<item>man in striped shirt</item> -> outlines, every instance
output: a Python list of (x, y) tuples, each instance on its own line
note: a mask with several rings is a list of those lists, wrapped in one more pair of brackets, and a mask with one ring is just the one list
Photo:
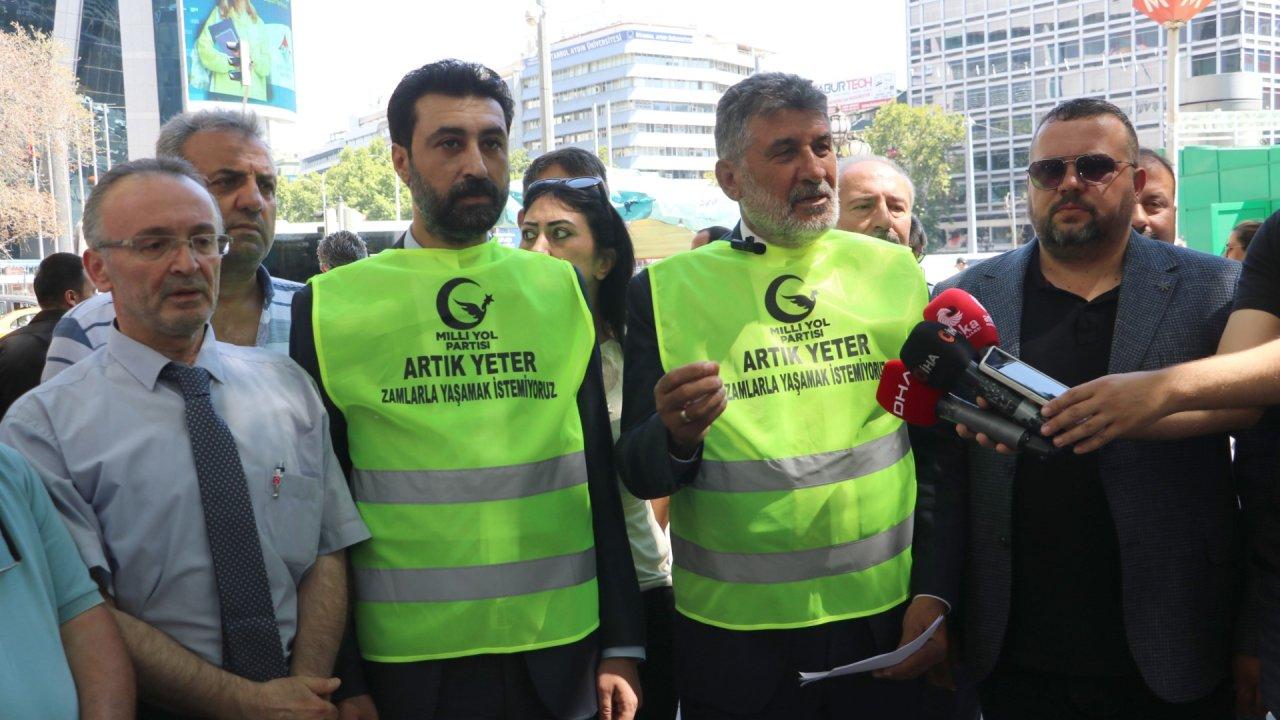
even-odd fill
[[(180, 114), (165, 124), (157, 141), (157, 156), (178, 156), (192, 163), (206, 179), (208, 188), (217, 200), (227, 232), (234, 239), (222, 263), (219, 298), (212, 322), (217, 338), (233, 344), (264, 347), (287, 355), (292, 294), (302, 286), (294, 282), (271, 277), (262, 264), (273, 243), (276, 212), (276, 170), (258, 117), (231, 111), (203, 111)], [(105, 292), (73, 308), (58, 322), (48, 351), (42, 382), (51, 378), (105, 343), (116, 314), (112, 295)]]

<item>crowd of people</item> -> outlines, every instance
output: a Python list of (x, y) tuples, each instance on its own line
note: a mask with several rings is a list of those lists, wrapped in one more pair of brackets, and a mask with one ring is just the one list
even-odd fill
[[(1150, 719), (1259, 717), (1280, 705), (1280, 435), (1266, 407), (1280, 402), (1280, 219), (1236, 227), (1223, 259), (1174, 245), (1175, 177), (1161, 156), (1141, 148), (1127, 116), (1105, 100), (1068, 99), (1038, 120), (1027, 171), (1032, 242), (967, 268), (931, 291), (966, 290), (986, 308), (1004, 349), (1072, 388), (1042, 408), (1055, 454), (1021, 453), (967, 426), (908, 426), (877, 402), (877, 383), (931, 303), (919, 262), (926, 248), (911, 179), (893, 159), (861, 156), (838, 164), (823, 94), (811, 81), (790, 74), (758, 73), (727, 90), (716, 111), (716, 181), (742, 213), (736, 226), (705, 228), (689, 250), (638, 271), (628, 228), (611, 203), (606, 169), (592, 153), (568, 147), (539, 155), (524, 174), (519, 249), (488, 240), (506, 202), (512, 100), (500, 76), (478, 64), (446, 59), (407, 73), (389, 99), (393, 168), (412, 193), (413, 221), (390, 249), (371, 256), (358, 236), (340, 231), (319, 243), (321, 272), (304, 285), (273, 278), (262, 265), (274, 239), (276, 168), (256, 117), (221, 110), (180, 114), (163, 126), (154, 157), (117, 165), (99, 180), (84, 209), (85, 254), (46, 257), (34, 281), (41, 312), (27, 329), (0, 340), (0, 715), (38, 718), (520, 718), (688, 718)], [(802, 683), (799, 676), (902, 649), (879, 669)]]

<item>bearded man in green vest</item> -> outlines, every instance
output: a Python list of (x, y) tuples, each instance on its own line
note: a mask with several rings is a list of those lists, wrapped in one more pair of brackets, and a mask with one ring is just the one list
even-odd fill
[(352, 553), (355, 637), (345, 647), (340, 702), (344, 718), (420, 719), (501, 718), (633, 718), (639, 701), (636, 662), (644, 657), (641, 606), (612, 461), (611, 434), (592, 317), (572, 264), (486, 241), (505, 205), (509, 174), (507, 150), (514, 105), (500, 76), (480, 65), (445, 59), (408, 73), (391, 96), (387, 112), (395, 170), (413, 192), (414, 222), (392, 249), (313, 278), (293, 303), (292, 356), (316, 378), (329, 407), (335, 446), (372, 537)]
[(836, 158), (824, 95), (807, 79), (771, 72), (750, 77), (729, 89), (716, 108), (717, 178), (724, 192), (740, 206), (742, 219), (731, 238), (662, 261), (635, 278), (630, 289), (620, 470), (629, 489), (642, 499), (670, 495), (679, 685), (686, 720), (717, 718), (942, 718), (951, 699), (924, 686), (919, 677), (946, 657), (945, 623), (920, 649), (892, 668), (800, 686), (798, 672), (823, 670), (894, 649), (916, 638), (949, 610), (961, 562), (956, 487), (941, 482), (936, 467), (911, 453), (916, 439), (874, 399), (881, 371), (921, 317), (928, 296), (921, 271), (907, 248), (833, 229), (837, 221)]

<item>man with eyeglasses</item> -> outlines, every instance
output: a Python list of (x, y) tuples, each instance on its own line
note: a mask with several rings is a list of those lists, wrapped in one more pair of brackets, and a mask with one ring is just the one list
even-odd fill
[[(1047, 458), (1005, 455), (974, 444), (968, 452), (969, 509), (963, 655), (969, 673), (979, 680), (984, 718), (1233, 718), (1232, 667), (1233, 631), (1239, 628), (1237, 508), (1226, 435), (1218, 434), (1175, 442), (1121, 442), (1094, 454), (1064, 451)], [(1041, 119), (1031, 144), (1028, 195), (1035, 240), (943, 282), (938, 289), (963, 288), (982, 302), (996, 323), (1004, 349), (1065, 384), (1074, 385), (1113, 372), (1156, 369), (1213, 353), (1225, 324), (1238, 271), (1228, 261), (1140, 236), (1131, 226), (1135, 203), (1146, 181), (1134, 129), (1122, 111), (1101, 99), (1077, 99), (1060, 104)]]
[[(262, 347), (287, 354), (292, 294), (301, 287), (298, 283), (270, 276), (263, 263), (272, 246), (275, 232), (277, 175), (261, 122), (256, 115), (224, 110), (207, 110), (180, 114), (169, 120), (161, 129), (156, 146), (157, 156), (184, 158), (206, 179), (208, 189), (217, 202), (230, 244), (222, 263), (219, 297), (211, 322), (222, 341), (238, 345)], [(103, 293), (73, 308), (59, 321), (47, 353), (42, 380), (46, 381), (104, 344), (116, 313), (112, 293)]]
[(0, 424), (0, 440), (27, 456), (44, 482), (122, 632), (138, 675), (140, 718), (337, 718), (330, 696), (340, 683), (331, 674), (347, 615), (345, 548), (367, 538), (332, 450), (324, 407), (305, 373), (284, 355), (217, 341), (210, 319), (219, 296), (219, 273), (230, 244), (216, 203), (199, 174), (183, 160), (168, 158), (119, 164), (98, 183), (84, 207), (85, 269), (98, 288), (113, 293), (116, 318), (102, 347), (18, 400)]

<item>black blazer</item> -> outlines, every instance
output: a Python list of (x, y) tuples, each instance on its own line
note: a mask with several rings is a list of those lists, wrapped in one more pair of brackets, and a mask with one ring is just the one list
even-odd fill
[[(630, 284), (628, 295), (628, 332), (625, 350), (622, 432), (617, 445), (619, 471), (630, 492), (641, 498), (669, 496), (695, 477), (698, 463), (683, 465), (670, 461), (667, 432), (656, 412), (653, 390), (658, 380), (671, 368), (663, 368), (656, 340), (651, 290), (646, 271), (642, 271)], [(804, 630), (730, 631), (681, 618), (676, 632), (680, 658), (698, 658), (680, 666), (677, 680), (681, 694), (742, 715), (757, 712), (776, 694), (793, 644)], [(917, 466), (917, 501), (913, 542), (912, 594), (931, 594), (955, 605), (963, 562), (962, 489), (954, 477), (942, 471), (963, 459), (956, 437), (927, 429), (909, 428)], [(890, 611), (846, 623), (866, 623), (866, 646), (858, 651), (862, 657), (895, 649), (901, 636), (902, 606)], [(728, 239), (741, 240), (739, 228)], [(706, 309), (715, 312), (714, 303)]]
[[(582, 420), (596, 552), (600, 626), (595, 633), (576, 643), (525, 653), (529, 673), (542, 701), (557, 717), (574, 718), (593, 714), (596, 706), (595, 673), (601, 649), (644, 645), (643, 609), (630, 550), (612, 458), (612, 440), (598, 350), (594, 351), (576, 399)], [(342, 679), (341, 698), (384, 688), (399, 695), (413, 695), (411, 702), (396, 702), (401, 708), (411, 704), (429, 710), (435, 706), (443, 660), (400, 664), (361, 662), (350, 632), (338, 662), (338, 675)], [(351, 468), (345, 419), (331, 401), (323, 385), (316, 356), (311, 313), (312, 289), (309, 285), (293, 296), (290, 355), (315, 379), (331, 419), (330, 426), (335, 453), (348, 476)], [(396, 246), (403, 248), (403, 236)]]
[[(1167, 702), (1186, 702), (1206, 695), (1227, 676), (1240, 600), (1241, 556), (1237, 523), (1237, 494), (1233, 484), (1227, 436), (1221, 434), (1169, 442), (1116, 441), (1099, 451), (1100, 474), (1119, 538), (1124, 621), (1129, 648), (1148, 686)], [(1125, 257), (1109, 372), (1118, 373), (1157, 369), (1214, 354), (1230, 311), (1239, 265), (1214, 256), (1158, 242), (1132, 232)], [(968, 448), (968, 549), (962, 604), (965, 668), (979, 680), (989, 674), (1000, 655), (1010, 610), (1012, 492), (1016, 460), (972, 444)], [(1036, 241), (986, 261), (938, 285), (937, 292), (956, 286), (971, 293), (987, 308), (996, 323), (1004, 350), (1019, 355), (1023, 286), (1027, 263), (1039, 247)]]

